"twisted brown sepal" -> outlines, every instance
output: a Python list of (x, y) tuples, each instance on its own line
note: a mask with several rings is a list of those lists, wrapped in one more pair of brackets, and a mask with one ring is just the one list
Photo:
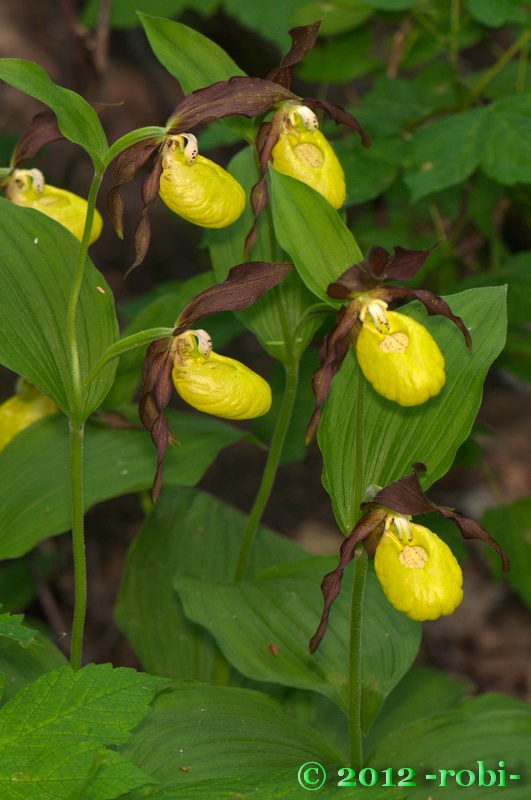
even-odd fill
[(376, 509), (363, 516), (351, 533), (343, 542), (340, 548), (340, 560), (338, 566), (331, 572), (324, 576), (321, 586), (324, 599), (324, 609), (316, 632), (310, 642), (309, 650), (311, 654), (315, 652), (326, 632), (330, 609), (340, 592), (344, 570), (354, 558), (356, 546), (368, 537), (383, 524), (386, 516), (386, 511), (382, 509)]
[[(251, 206), (254, 217), (253, 225), (246, 238), (244, 251), (246, 255), (250, 253), (257, 239), (257, 222), (269, 199), (266, 180), (272, 151), (279, 138), (283, 126), (284, 112), (280, 108), (272, 119), (261, 125), (256, 141), (260, 167), (260, 178), (251, 191)], [(287, 92), (290, 90), (294, 69), (312, 49), (316, 41), (321, 22), (317, 21), (311, 24), (295, 28), (289, 31), (292, 41), (292, 45), (289, 51), (283, 58), (278, 68), (271, 70), (267, 77), (269, 81), (283, 87)], [(301, 105), (305, 105), (313, 109), (321, 109), (338, 124), (342, 124), (356, 131), (365, 147), (370, 147), (370, 138), (362, 129), (357, 119), (340, 106), (312, 98), (303, 98), (292, 95), (290, 99)]]
[(392, 255), (382, 247), (370, 247), (365, 259), (349, 268), (333, 283), (328, 286), (326, 294), (335, 299), (346, 299), (360, 292), (373, 292), (374, 296), (388, 302), (408, 296), (419, 300), (425, 307), (429, 315), (443, 315), (456, 325), (462, 333), (469, 349), (472, 345), (470, 334), (460, 317), (453, 314), (449, 306), (442, 298), (427, 290), (421, 289), (412, 289), (402, 286), (386, 286), (387, 281), (410, 280), (421, 269), (433, 248), (422, 250), (412, 250), (396, 246)]
[(119, 236), (123, 237), (123, 204), (120, 194), (120, 187), (134, 179), (138, 171), (154, 155), (154, 161), (148, 175), (143, 181), (141, 191), (143, 203), (143, 211), (134, 235), (135, 259), (132, 269), (139, 265), (144, 259), (148, 249), (150, 240), (149, 208), (158, 193), (162, 166), (162, 147), (167, 136), (190, 132), (198, 126), (230, 116), (240, 115), (250, 117), (263, 115), (278, 103), (287, 100), (298, 100), (297, 96), (284, 87), (267, 80), (242, 76), (231, 78), (191, 92), (177, 106), (168, 120), (165, 133), (157, 137), (151, 136), (128, 147), (116, 158), (114, 169), (115, 183), (107, 198), (107, 205), (115, 228)]
[(334, 328), (324, 338), (319, 352), (320, 360), (320, 366), (314, 373), (312, 377), (312, 388), (315, 398), (314, 410), (306, 431), (306, 443), (310, 444), (319, 426), (321, 408), (330, 390), (332, 379), (339, 369), (355, 336), (355, 327), (358, 320), (360, 306), (353, 301), (339, 310)]
[(170, 400), (172, 389), (172, 373), (178, 336), (206, 316), (219, 312), (241, 310), (253, 304), (264, 293), (279, 283), (294, 268), (292, 263), (245, 262), (232, 268), (226, 280), (203, 291), (191, 299), (177, 320), (173, 336), (156, 340), (149, 346), (143, 367), (142, 390), (139, 408), (139, 414), (142, 424), (150, 433), (157, 451), (157, 467), (152, 492), (153, 502), (157, 501), (162, 487), (163, 477), (163, 461), (169, 443), (177, 441), (164, 415), (164, 411)]
[(503, 550), (477, 522), (462, 515), (453, 509), (445, 506), (440, 506), (430, 501), (421, 488), (418, 473), (426, 470), (425, 464), (415, 463), (413, 467), (413, 473), (398, 479), (376, 493), (371, 501), (362, 503), (361, 508), (367, 512), (360, 520), (351, 533), (343, 542), (340, 549), (340, 560), (338, 566), (324, 577), (321, 586), (324, 599), (324, 609), (316, 632), (310, 642), (310, 652), (314, 653), (325, 635), (331, 606), (341, 590), (342, 580), (344, 571), (355, 555), (355, 548), (361, 542), (365, 542), (366, 549), (370, 551), (374, 548), (374, 538), (378, 539), (385, 519), (389, 510), (405, 515), (412, 516), (435, 512), (453, 521), (459, 528), (465, 539), (481, 539), (494, 549), (501, 558), (504, 571), (509, 570), (509, 558)]
[[(58, 127), (57, 119), (55, 114), (50, 108), (36, 114), (33, 118), (29, 126), (24, 132), (15, 146), (10, 162), (10, 166), (13, 170), (25, 161), (32, 159), (43, 146), (65, 138)], [(99, 114), (109, 107), (117, 104), (103, 103), (92, 103), (92, 108)]]
[(361, 508), (366, 509), (382, 505), (396, 512), (413, 516), (432, 512), (436, 512), (451, 520), (457, 525), (465, 539), (479, 539), (489, 545), (500, 557), (504, 571), (508, 571), (510, 567), (508, 556), (498, 544), (476, 521), (466, 517), (454, 509), (446, 506), (440, 506), (430, 501), (421, 488), (418, 473), (426, 470), (425, 464), (415, 463), (413, 467), (413, 473), (403, 477), (377, 492), (370, 502), (362, 503)]
[(224, 311), (237, 311), (248, 307), (258, 300), (262, 294), (281, 282), (284, 278), (293, 268), (293, 263), (246, 262), (232, 268), (227, 277), (222, 283), (207, 288), (193, 298), (187, 305), (177, 321), (173, 336), (178, 335), (197, 323), (201, 319), (206, 316)]
[(171, 431), (164, 412), (170, 400), (172, 388), (171, 374), (174, 360), (172, 345), (174, 339), (167, 337), (152, 342), (147, 352), (143, 367), (142, 382), (142, 393), (139, 406), (139, 414), (142, 424), (150, 433), (157, 452), (157, 467), (152, 490), (152, 498), (155, 503), (158, 499), (162, 487), (163, 477), (163, 460), (169, 443), (177, 441)]

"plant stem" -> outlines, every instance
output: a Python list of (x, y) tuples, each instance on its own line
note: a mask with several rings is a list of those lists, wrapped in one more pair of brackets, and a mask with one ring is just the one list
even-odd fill
[(78, 422), (82, 417), (82, 383), (76, 329), (76, 321), (79, 298), (84, 277), (89, 243), (94, 215), (96, 197), (103, 177), (101, 173), (96, 172), (89, 191), (86, 220), (82, 239), (78, 254), (68, 305), (67, 316), (67, 335), (69, 346), (74, 393), (72, 405), (74, 411), (73, 415)]
[(77, 423), (70, 421), (70, 470), (72, 513), (72, 536), (74, 567), (75, 591), (75, 601), (71, 640), (71, 667), (75, 671), (81, 668), (82, 662), (83, 636), (87, 602), (87, 585), (84, 531), (83, 465), (84, 422)]
[(363, 600), (367, 569), (368, 558), (364, 546), (359, 544), (354, 561), (354, 578), (352, 592), (349, 651), (349, 695), (348, 706), (350, 766), (357, 771), (363, 767), (363, 739), (361, 723), (361, 702), (362, 698), (361, 665), (363, 617)]
[(531, 30), (526, 30), (520, 36), (501, 56), (495, 64), (483, 75), (482, 79), (478, 81), (471, 91), (471, 96), (473, 100), (477, 100), (481, 95), (485, 89), (505, 66), (511, 61), (518, 52), (524, 50), (531, 36)]
[(292, 415), (297, 391), (299, 366), (298, 361), (285, 365), (286, 377), (284, 393), (260, 486), (246, 525), (242, 546), (235, 574), (235, 580), (240, 580), (244, 577), (249, 561), (252, 547), (262, 515), (270, 496), (277, 471), (285, 439)]
[(68, 304), (66, 325), (69, 348), (73, 393), (69, 418), (70, 426), (70, 472), (72, 523), (72, 541), (74, 565), (75, 600), (71, 640), (71, 666), (74, 671), (80, 670), (82, 663), (83, 639), (87, 602), (87, 584), (84, 529), (83, 443), (84, 435), (83, 383), (81, 373), (80, 357), (76, 329), (76, 323), (79, 298), (84, 277), (90, 236), (93, 222), (96, 198), (102, 179), (102, 173), (96, 171), (89, 191), (86, 220), (75, 269)]

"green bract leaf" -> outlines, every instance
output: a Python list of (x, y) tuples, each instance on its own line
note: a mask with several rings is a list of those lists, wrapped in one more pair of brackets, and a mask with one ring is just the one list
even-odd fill
[[(60, 414), (42, 420), (18, 434), (0, 454), (0, 504), (3, 510), (0, 516), (0, 558), (12, 558), (24, 554), (43, 539), (68, 530), (71, 524), (71, 505), (68, 474), (69, 452), (68, 424)], [(85, 433), (85, 504), (87, 508), (106, 499), (150, 488), (156, 463), (149, 434), (141, 428), (111, 428), (106, 425), (88, 422)], [(242, 432), (221, 421), (177, 412), (170, 414), (170, 424), (181, 442), (168, 450), (165, 477), (168, 484), (193, 485), (200, 479), (221, 448), (241, 439)], [(28, 496), (27, 486), (32, 486)]]
[[(202, 578), (209, 576), (214, 580), (233, 580), (247, 518), (241, 512), (202, 492), (174, 489), (163, 494), (129, 552), (116, 610), (117, 621), (133, 645), (145, 669), (174, 678), (191, 678), (204, 681), (214, 681), (223, 659), (210, 634), (203, 628), (193, 623), (185, 616), (180, 599), (173, 586), (175, 574), (180, 571)], [(272, 564), (309, 557), (300, 547), (267, 529), (260, 527), (252, 556), (250, 569), (254, 572)]]
[[(297, 564), (268, 569), (254, 579), (231, 584), (224, 584), (179, 574), (175, 582), (188, 616), (205, 627), (215, 638), (226, 657), (246, 676), (257, 680), (317, 691), (325, 695), (346, 711), (348, 694), (348, 635), (350, 599), (353, 570), (344, 576), (345, 586), (330, 617), (330, 627), (321, 647), (313, 656), (309, 654), (308, 645), (322, 611), (322, 595), (319, 587), (323, 576), (336, 566), (337, 559), (318, 557)], [(366, 586), (362, 654), (362, 722), (366, 731), (386, 696), (410, 666), (416, 654), (420, 639), (420, 626), (395, 610), (386, 599), (372, 570)], [(394, 631), (393, 638), (388, 635), (389, 629)]]
[[(187, 26), (180, 23), (144, 14), (139, 14), (153, 52), (161, 63), (179, 82), (185, 94), (237, 75), (241, 76), (246, 75), (222, 48), (202, 34)], [(253, 129), (253, 121), (240, 117), (226, 118), (225, 123), (233, 130), (247, 139), (251, 134)]]
[(424, 309), (415, 302), (399, 310), (411, 316), (429, 329), (445, 358), (447, 381), (440, 394), (420, 406), (405, 408), (382, 397), (365, 380), (358, 367), (355, 352), (350, 351), (334, 379), (323, 413), (318, 435), (324, 463), (323, 482), (331, 497), (338, 524), (346, 535), (352, 530), (360, 515), (359, 505), (365, 498), (366, 489), (372, 484), (384, 486), (410, 472), (412, 463), (421, 462), (427, 465), (427, 473), (421, 477), (425, 489), (449, 470), (458, 447), (467, 437), (478, 411), (482, 396), (482, 385), (488, 369), (503, 347), (506, 332), (505, 287), (469, 290), (446, 298), (453, 312), (461, 317), (472, 335), (473, 349), (468, 351), (460, 331), (447, 320), (440, 317), (427, 318)]
[(194, 797), (219, 797), (208, 791), (204, 794), (196, 788), (204, 782), (207, 788), (221, 779), (236, 791), (240, 781), (251, 775), (257, 785), (284, 770), (291, 769), (293, 783), (297, 783), (297, 771), (302, 764), (319, 756), (324, 762), (341, 763), (341, 754), (316, 732), (289, 717), (277, 703), (262, 693), (249, 690), (181, 682), (155, 700), (153, 713), (136, 732), (132, 741), (120, 749), (121, 754), (162, 783), (169, 797), (179, 796), (179, 790), (196, 785)]
[[(270, 354), (285, 364), (293, 360), (293, 353), (300, 357), (320, 324), (320, 319), (312, 316), (302, 321), (306, 312), (315, 303), (315, 299), (293, 270), (279, 285), (268, 292), (251, 307), (238, 315)], [(218, 280), (224, 280), (231, 266), (247, 259), (244, 254), (245, 239), (253, 224), (253, 214), (248, 203), (239, 221), (230, 227), (209, 233), (210, 254), (213, 268)], [(251, 149), (247, 148), (239, 153), (232, 161), (230, 167), (231, 171), (248, 193), (258, 178)], [(251, 260), (272, 261), (271, 244), (266, 217), (263, 213), (258, 222), (258, 240), (251, 254)], [(289, 330), (286, 330), (285, 319), (290, 319)]]
[(102, 749), (107, 746), (126, 742), (130, 737), (129, 731), (147, 715), (149, 701), (167, 682), (163, 679), (122, 668), (114, 670), (110, 665), (90, 665), (74, 674), (69, 666), (60, 667), (44, 675), (22, 689), (0, 711), (0, 784), (4, 796), (29, 800), (51, 797), (69, 799), (77, 789), (88, 800), (111, 800), (126, 791), (155, 783), (152, 778), (114, 753)]
[(275, 229), (280, 244), (292, 258), (301, 277), (310, 290), (322, 300), (332, 305), (338, 305), (326, 293), (327, 286), (338, 278), (349, 266), (362, 260), (363, 256), (354, 238), (331, 205), (325, 198), (302, 182), (271, 169), (272, 203)]
[[(2, 285), (0, 296), (0, 315), (2, 319), (2, 331), (0, 337), (0, 360), (5, 366), (30, 380), (68, 414), (75, 410), (74, 385), (66, 324), (69, 297), (80, 244), (76, 238), (64, 227), (40, 212), (18, 206), (0, 197), (0, 278)], [(101, 275), (88, 260), (79, 300), (76, 329), (79, 351), (81, 376), (85, 376), (102, 354), (117, 338), (118, 332), (112, 292)], [(82, 413), (86, 417), (100, 405), (112, 383), (116, 365), (108, 364), (91, 383), (83, 399)]]
[(43, 68), (33, 62), (11, 58), (0, 59), (0, 79), (39, 100), (50, 108), (56, 115), (60, 131), (66, 138), (82, 147), (89, 154), (96, 167), (102, 168), (108, 145), (106, 137), (96, 112), (81, 96), (71, 90), (56, 85), (49, 77)]

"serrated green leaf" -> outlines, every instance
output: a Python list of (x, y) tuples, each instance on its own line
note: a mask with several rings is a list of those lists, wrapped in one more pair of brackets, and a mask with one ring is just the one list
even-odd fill
[(306, 285), (316, 296), (333, 306), (338, 305), (326, 293), (327, 286), (338, 278), (349, 266), (362, 260), (363, 256), (353, 236), (344, 224), (330, 203), (318, 193), (302, 182), (271, 169), (272, 203), (275, 230), (280, 244), (292, 258), (299, 274)]
[[(68, 302), (80, 244), (66, 228), (38, 211), (20, 207), (0, 197), (0, 278), (3, 286), (0, 295), (0, 313), (2, 320), (0, 339), (0, 360), (5, 366), (30, 380), (67, 413), (76, 411), (73, 370), (67, 333)], [(117, 338), (118, 330), (112, 292), (101, 275), (88, 259), (80, 295), (76, 324), (81, 376), (85, 376), (102, 354)], [(87, 416), (101, 404), (112, 383), (116, 365), (108, 364), (90, 384), (83, 399), (82, 413)]]
[(449, 470), (458, 447), (468, 436), (481, 402), (483, 381), (490, 366), (503, 347), (506, 333), (505, 287), (498, 287), (466, 291), (446, 298), (454, 313), (461, 317), (471, 333), (473, 348), (468, 352), (461, 332), (443, 317), (428, 317), (418, 302), (401, 308), (401, 313), (408, 314), (428, 328), (437, 342), (446, 360), (447, 381), (440, 394), (421, 406), (405, 408), (382, 397), (365, 380), (359, 369), (354, 351), (350, 351), (334, 379), (323, 413), (318, 435), (324, 463), (323, 482), (331, 497), (337, 523), (346, 535), (351, 531), (360, 515), (360, 504), (364, 499), (367, 487), (373, 484), (384, 486), (410, 472), (412, 463), (421, 461), (428, 467), (421, 480), (425, 489)]
[[(60, 667), (43, 675), (19, 691), (0, 711), (0, 785), (5, 796), (25, 800), (42, 800), (54, 797), (68, 799), (83, 786), (83, 797), (99, 800), (115, 798), (118, 793), (154, 782), (148, 775), (134, 768), (113, 752), (100, 753), (103, 747), (126, 742), (131, 738), (130, 732), (149, 712), (148, 703), (166, 683), (165, 679), (147, 675), (125, 668), (114, 669), (109, 665), (90, 665), (74, 674), (69, 666)], [(98, 768), (109, 765), (113, 767), (109, 770)]]
[(404, 143), (396, 139), (378, 139), (373, 142), (370, 148), (357, 147), (354, 139), (350, 138), (335, 143), (335, 149), (345, 172), (347, 191), (346, 203), (348, 207), (371, 200), (384, 193), (398, 175), (404, 149)]
[(531, 571), (531, 498), (523, 498), (511, 504), (489, 509), (482, 516), (481, 523), (490, 533), (507, 553), (511, 561), (511, 570), (507, 573), (503, 573), (494, 559), (490, 559), (494, 574), (500, 579), (504, 577), (520, 596), (525, 603), (531, 608), (531, 586), (529, 578)]
[[(23, 554), (47, 537), (69, 530), (71, 523), (71, 507), (68, 473), (68, 424), (61, 415), (54, 415), (40, 421), (16, 436), (0, 454), (0, 502), (2, 509), (0, 520), (0, 558), (12, 558)], [(94, 504), (113, 497), (151, 488), (156, 464), (156, 455), (148, 433), (141, 428), (119, 429), (88, 422), (85, 434), (85, 504), (87, 509)], [(224, 422), (202, 416), (174, 412), (169, 414), (170, 424), (181, 443), (168, 449), (165, 464), (165, 480), (167, 485), (194, 485), (202, 476), (221, 448), (239, 440), (244, 433)], [(33, 487), (28, 497), (27, 486)]]
[(37, 631), (29, 628), (22, 624), (25, 615), (19, 614), (13, 615), (9, 613), (2, 613), (0, 616), (0, 637), (10, 639), (16, 642), (25, 649), (31, 644), (36, 644), (36, 638)]
[(519, 0), (491, 0), (487, 4), (481, 0), (467, 0), (466, 4), (471, 15), (480, 22), (492, 28), (498, 28), (508, 23), (516, 23), (525, 24), (529, 22), (528, 14), (530, 8), (525, 9), (526, 4)]
[[(262, 693), (249, 690), (181, 682), (155, 700), (153, 714), (142, 723), (131, 742), (120, 748), (120, 753), (161, 782), (170, 797), (181, 789), (185, 791), (196, 784), (206, 786), (222, 779), (236, 791), (240, 781), (250, 776), (260, 785), (260, 779), (267, 780), (288, 769), (292, 770), (292, 780), (297, 785), (297, 771), (302, 764), (318, 757), (326, 763), (339, 763), (342, 755), (316, 732), (290, 718), (277, 703)], [(210, 797), (214, 795), (200, 793), (196, 790), (195, 797)]]
[(531, 138), (531, 91), (498, 99), (484, 110), (484, 119), (478, 143), (481, 167), (487, 175), (502, 184), (511, 186), (520, 183), (531, 183), (531, 165), (529, 157), (529, 142)]
[[(202, 492), (176, 489), (164, 493), (129, 551), (115, 613), (119, 625), (127, 635), (144, 667), (152, 672), (175, 678), (192, 678), (205, 681), (213, 681), (222, 661), (218, 649), (209, 633), (189, 620), (184, 614), (181, 602), (172, 584), (178, 569), (195, 576), (230, 581), (234, 575), (247, 519), (241, 512)], [(259, 530), (251, 561), (252, 573), (274, 563), (308, 557), (302, 549), (288, 540), (263, 527)]]
[[(341, 594), (334, 606), (326, 636), (314, 656), (308, 653), (308, 643), (315, 631), (322, 612), (322, 597), (320, 586), (323, 576), (337, 566), (337, 558), (318, 557), (295, 564), (269, 569), (250, 580), (227, 584), (177, 574), (175, 584), (183, 601), (186, 613), (194, 621), (204, 626), (215, 638), (228, 660), (249, 678), (320, 692), (346, 711), (348, 700), (348, 653), (351, 585), (353, 569), (345, 577)], [(364, 621), (362, 641), (362, 722), (367, 730), (386, 696), (411, 665), (417, 651), (420, 639), (420, 626), (395, 610), (386, 599), (372, 570), (368, 577), (364, 601)], [(394, 631), (393, 638), (388, 635), (389, 629)]]
[(0, 79), (41, 101), (55, 112), (61, 133), (69, 140), (81, 146), (89, 155), (97, 167), (103, 168), (104, 159), (108, 148), (106, 136), (96, 113), (86, 100), (73, 91), (57, 85), (52, 81), (42, 67), (32, 62), (21, 59), (5, 58), (0, 60)]
[(414, 202), (428, 195), (465, 181), (480, 164), (482, 150), (484, 146), (484, 127), (487, 117), (487, 109), (470, 109), (428, 124), (413, 135), (406, 154), (404, 179), (410, 191), (412, 201)]

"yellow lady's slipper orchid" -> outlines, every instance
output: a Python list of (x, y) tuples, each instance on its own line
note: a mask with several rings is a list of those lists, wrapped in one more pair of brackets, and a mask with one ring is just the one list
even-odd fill
[(359, 315), (363, 320), (363, 325), (356, 344), (357, 357), (362, 372), (377, 392), (386, 398), (403, 406), (412, 406), (419, 405), (439, 394), (446, 381), (445, 364), (442, 354), (433, 338), (426, 328), (408, 316), (395, 312), (385, 311), (385, 303), (379, 301), (368, 306), (369, 318)]
[(30, 383), (21, 378), (17, 383), (16, 394), (9, 398), (0, 405), (0, 451), (2, 451), (6, 446), (19, 432), (28, 427), (34, 422), (58, 410), (56, 404)]
[(295, 108), (286, 118), (278, 140), (272, 150), (273, 165), (277, 171), (300, 180), (320, 193), (337, 209), (344, 204), (346, 196), (346, 188), (344, 172), (331, 146), (322, 133), (317, 128), (318, 124), (314, 112), (303, 106)]
[[(24, 170), (16, 169), (13, 173), (5, 192), (7, 198), (18, 205), (35, 209), (54, 219), (68, 229), (81, 242), (87, 211), (87, 201), (73, 193), (50, 185), (45, 182), (43, 174), (38, 169)], [(89, 243), (91, 244), (99, 238), (104, 223), (99, 212), (95, 209)]]
[(463, 598), (461, 569), (449, 547), (431, 531), (423, 526), (410, 522), (408, 516), (390, 515), (387, 519), (384, 533), (377, 547), (374, 560), (376, 573), (385, 594), (393, 606), (411, 618), (419, 621), (431, 619), (450, 614), (457, 608)]
[(238, 361), (212, 352), (212, 340), (204, 330), (186, 331), (177, 338), (176, 353), (172, 375), (174, 385), (178, 393), (185, 402), (202, 412), (229, 419), (248, 419), (261, 416), (269, 411), (271, 404), (271, 390), (267, 382), (260, 376)]
[(207, 228), (220, 228), (227, 227), (238, 219), (244, 210), (246, 198), (243, 188), (226, 170), (198, 153), (196, 137), (191, 134), (168, 136), (162, 160), (163, 170), (160, 180), (159, 194), (166, 205), (174, 212), (188, 221)]

